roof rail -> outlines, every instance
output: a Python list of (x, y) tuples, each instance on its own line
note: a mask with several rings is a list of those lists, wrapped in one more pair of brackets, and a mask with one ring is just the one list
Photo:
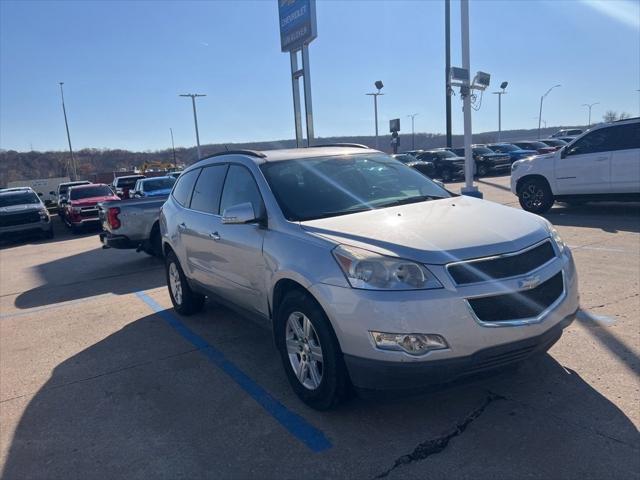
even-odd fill
[(636, 120), (640, 119), (640, 117), (636, 117), (638, 116), (634, 117), (630, 117), (622, 119), (614, 120), (614, 122), (619, 122), (632, 120)]
[(371, 147), (366, 146), (366, 145), (354, 143), (329, 143), (331, 144), (326, 144), (312, 145), (312, 147), (350, 147), (355, 148), (370, 149)]
[(224, 155), (245, 155), (262, 158), (264, 158), (267, 156), (263, 153), (255, 150), (249, 150), (241, 149), (239, 150), (228, 150), (215, 153), (202, 158), (201, 160)]

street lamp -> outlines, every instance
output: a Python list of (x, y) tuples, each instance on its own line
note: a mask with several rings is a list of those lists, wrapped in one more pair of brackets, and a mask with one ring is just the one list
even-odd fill
[(68, 123), (65, 104), (64, 97), (63, 86), (64, 82), (59, 82), (63, 112), (65, 124), (68, 143), (70, 154), (70, 167), (68, 170), (74, 181), (77, 180), (77, 170), (72, 148)]
[(501, 140), (501, 99), (502, 95), (506, 94), (505, 90), (509, 82), (505, 81), (500, 84), (501, 91), (495, 92), (492, 93), (498, 95), (499, 101), (499, 109), (498, 128), (499, 126), (498, 133), (498, 142), (502, 141)]
[(412, 124), (412, 150), (415, 150), (415, 137), (414, 120), (415, 116), (419, 115), (419, 113), (416, 113), (412, 114), (406, 116), (409, 117), (410, 117), (412, 121), (411, 126)]
[(378, 126), (377, 100), (377, 97), (384, 94), (380, 92), (384, 85), (382, 81), (378, 80), (374, 84), (378, 92), (370, 93), (365, 94), (368, 95), (373, 96), (374, 100), (374, 107), (375, 125), (375, 129), (376, 149), (379, 149)]
[(199, 136), (198, 125), (195, 98), (202, 97), (206, 96), (206, 94), (179, 94), (179, 96), (184, 97), (190, 97), (192, 100), (195, 127), (197, 147), (198, 160), (202, 159), (201, 153)]
[(599, 104), (599, 102), (594, 102), (596, 103), (588, 104), (583, 104), (581, 105), (588, 108), (588, 127), (592, 126), (591, 125), (591, 115), (592, 107)]
[(545, 94), (541, 96), (540, 103), (538, 122), (538, 139), (540, 139), (540, 132), (541, 126), (542, 112), (543, 102), (544, 98), (555, 88), (560, 87), (562, 85), (558, 84), (550, 88), (549, 88)]

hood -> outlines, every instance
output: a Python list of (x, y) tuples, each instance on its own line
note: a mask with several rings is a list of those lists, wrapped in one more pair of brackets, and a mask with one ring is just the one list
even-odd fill
[(38, 203), (39, 204), (29, 204), (15, 205), (3, 207), (0, 207), (0, 214), (8, 214), (21, 213), (31, 211), (38, 211), (44, 208), (44, 206)]
[(520, 149), (518, 150), (512, 151), (511, 153), (519, 155), (535, 155), (537, 154), (537, 150)]
[(114, 196), (108, 195), (110, 196), (103, 196), (84, 198), (85, 199), (72, 200), (68, 203), (70, 206), (77, 207), (84, 207), (93, 206), (101, 202), (116, 200), (120, 200), (119, 196)]
[(460, 161), (464, 162), (464, 157), (458, 156), (454, 157), (449, 157), (441, 158), (440, 161), (456, 162), (460, 162)]
[(493, 255), (515, 251), (531, 245), (549, 236), (544, 219), (521, 210), (491, 202), (463, 196), (375, 210), (329, 218), (301, 222), (302, 229), (339, 244), (346, 244), (390, 255), (430, 264), (443, 264), (459, 260)]

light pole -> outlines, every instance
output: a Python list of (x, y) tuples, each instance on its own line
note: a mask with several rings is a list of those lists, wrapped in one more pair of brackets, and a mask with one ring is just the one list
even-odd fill
[(415, 137), (414, 120), (415, 116), (419, 115), (419, 113), (416, 113), (412, 114), (406, 116), (409, 117), (410, 117), (412, 121), (412, 150), (415, 150)]
[(499, 99), (499, 103), (498, 130), (498, 142), (502, 141), (501, 140), (501, 99), (502, 95), (506, 94), (505, 90), (509, 82), (505, 81), (500, 85), (501, 91), (495, 92), (493, 92), (493, 94), (497, 94)]
[(172, 145), (173, 161), (174, 165), (174, 169), (178, 170), (177, 169), (176, 155), (175, 151), (174, 138), (172, 128), (170, 128), (170, 132)]
[(588, 127), (592, 126), (591, 125), (591, 115), (592, 107), (599, 104), (599, 102), (594, 102), (596, 103), (588, 104), (583, 104), (581, 105), (588, 108)]
[(198, 161), (202, 158), (201, 155), (200, 143), (199, 136), (197, 116), (195, 98), (198, 97), (203, 97), (207, 94), (181, 94), (178, 96), (185, 97), (190, 97), (192, 100), (195, 127), (197, 146)]
[(562, 85), (558, 84), (550, 88), (549, 88), (545, 94), (541, 96), (540, 103), (538, 122), (538, 139), (540, 139), (540, 132), (541, 126), (542, 112), (543, 102), (544, 98), (555, 88), (560, 87)]
[(376, 149), (379, 149), (378, 125), (377, 99), (378, 96), (385, 95), (379, 91), (383, 88), (383, 82), (379, 80), (374, 83), (374, 84), (378, 92), (370, 93), (365, 94), (368, 95), (373, 96), (374, 100), (374, 105), (375, 127), (375, 133)]
[(67, 117), (64, 98), (63, 86), (64, 82), (59, 82), (61, 95), (63, 112), (68, 142), (70, 154), (70, 167), (69, 169), (70, 173), (73, 172), (73, 181), (77, 180), (77, 172), (72, 147)]

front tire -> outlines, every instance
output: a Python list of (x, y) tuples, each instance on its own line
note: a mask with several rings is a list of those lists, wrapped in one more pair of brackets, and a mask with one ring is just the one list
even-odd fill
[(341, 350), (334, 332), (324, 312), (310, 296), (300, 291), (292, 291), (286, 294), (277, 312), (275, 328), (276, 341), (287, 377), (294, 391), (303, 402), (317, 410), (327, 410), (333, 408), (346, 398), (349, 388), (349, 379)]
[(483, 163), (480, 163), (477, 167), (477, 175), (478, 177), (482, 177), (486, 176), (489, 172), (489, 170), (487, 166)]
[(553, 195), (546, 181), (538, 178), (533, 178), (524, 181), (518, 191), (519, 203), (523, 209), (531, 213), (540, 214), (547, 212), (552, 206), (555, 200)]
[(166, 279), (170, 297), (175, 311), (183, 315), (188, 316), (198, 312), (203, 308), (205, 297), (202, 295), (194, 292), (189, 285), (175, 253), (171, 252), (167, 255), (166, 262)]

